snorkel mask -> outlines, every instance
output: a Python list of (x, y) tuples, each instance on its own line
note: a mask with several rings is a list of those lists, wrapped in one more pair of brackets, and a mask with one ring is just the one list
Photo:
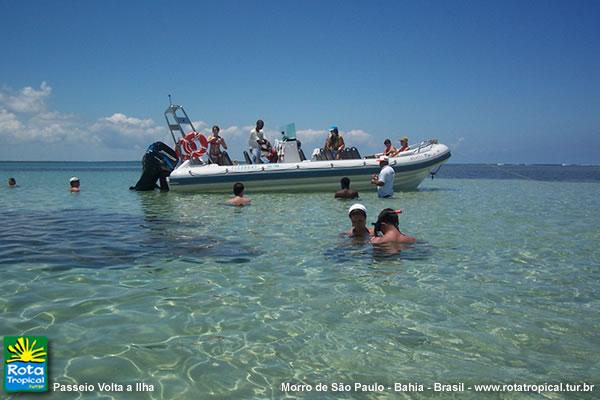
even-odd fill
[(399, 226), (398, 215), (402, 213), (401, 209), (394, 210), (390, 208), (386, 208), (379, 214), (378, 219), (375, 223), (373, 223), (375, 233), (382, 232), (381, 227), (383, 223), (387, 224), (392, 225), (399, 231)]

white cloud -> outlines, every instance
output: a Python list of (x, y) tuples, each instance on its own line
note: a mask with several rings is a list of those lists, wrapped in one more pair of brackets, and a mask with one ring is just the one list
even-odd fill
[(351, 130), (347, 132), (343, 133), (344, 138), (347, 145), (355, 145), (355, 143), (362, 144), (368, 143), (372, 140), (372, 136), (368, 133), (364, 131), (359, 129), (354, 129), (356, 130)]
[(328, 132), (326, 130), (304, 129), (297, 131), (297, 137), (300, 141), (308, 143), (320, 142), (324, 142), (328, 136)]
[(0, 135), (12, 136), (16, 134), (22, 127), (22, 125), (15, 114), (12, 113), (0, 108)]
[[(36, 142), (49, 143), (72, 140), (81, 140), (82, 135), (75, 117), (54, 112), (44, 112), (40, 113), (21, 121), (18, 116), (4, 109), (0, 109), (0, 137), (3, 137), (11, 143), (27, 142), (32, 141)], [(83, 136), (84, 141), (86, 136)]]
[(153, 119), (149, 118), (144, 119), (128, 116), (122, 113), (115, 113), (108, 117), (101, 118), (92, 125), (90, 129), (94, 134), (94, 139), (111, 148), (124, 148), (135, 149), (142, 148), (157, 140), (165, 140), (168, 130), (162, 126), (157, 124)]
[(52, 94), (52, 89), (46, 82), (42, 82), (38, 90), (28, 86), (15, 93), (7, 89), (0, 90), (0, 136), (12, 143), (34, 141), (44, 143), (50, 143), (68, 140), (81, 140), (81, 134), (78, 122), (74, 116), (47, 110), (45, 99)]
[(196, 131), (200, 131), (207, 130), (208, 128), (208, 123), (199, 120), (197, 121), (192, 121), (192, 123)]
[[(99, 151), (127, 151), (143, 149), (151, 143), (160, 140), (168, 144), (172, 142), (168, 129), (162, 122), (158, 123), (151, 118), (131, 116), (123, 112), (117, 112), (92, 122), (82, 117), (48, 109), (47, 101), (52, 94), (52, 87), (43, 81), (37, 89), (29, 86), (17, 91), (0, 88), (0, 141), (7, 143), (25, 143), (33, 141), (39, 144), (66, 144), (68, 148), (97, 146)], [(226, 139), (233, 155), (246, 148), (250, 130), (255, 126), (244, 126), (232, 125), (221, 129), (221, 133)], [(298, 138), (309, 146), (323, 144), (328, 134), (326, 130), (309, 128), (296, 131)], [(357, 129), (342, 133), (349, 147), (371, 142), (371, 135), (363, 130)], [(193, 121), (194, 127), (199, 131), (210, 134), (210, 125), (203, 121)], [(269, 130), (264, 133), (272, 141), (280, 137), (280, 131)]]
[(122, 113), (114, 113), (112, 116), (99, 119), (92, 127), (93, 130), (103, 129), (107, 129), (115, 131), (127, 136), (136, 137), (140, 137), (157, 134), (163, 128), (159, 126), (151, 119), (142, 119), (133, 117), (129, 117)]
[(41, 83), (39, 91), (29, 86), (22, 89), (17, 93), (13, 93), (9, 90), (4, 90), (0, 91), (0, 105), (3, 105), (8, 110), (19, 113), (35, 113), (44, 111), (46, 108), (45, 99), (50, 96), (52, 92), (52, 89), (45, 81)]
[(63, 141), (88, 141), (87, 134), (82, 131), (79, 122), (75, 116), (71, 115), (63, 114), (56, 112), (42, 112), (31, 117), (27, 122), (25, 137), (27, 141), (33, 139), (48, 143)]

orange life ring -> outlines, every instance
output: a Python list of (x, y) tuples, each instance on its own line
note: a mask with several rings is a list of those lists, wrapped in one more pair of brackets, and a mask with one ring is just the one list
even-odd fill
[(183, 137), (178, 141), (179, 147), (183, 150), (183, 154), (180, 155), (183, 160), (187, 160), (191, 158), (199, 158), (203, 156), (206, 152), (208, 147), (208, 142), (205, 136), (198, 132), (190, 131)]

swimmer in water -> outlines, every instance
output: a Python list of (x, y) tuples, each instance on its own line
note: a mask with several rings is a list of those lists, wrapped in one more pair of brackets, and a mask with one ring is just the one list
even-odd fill
[(70, 184), (70, 192), (80, 192), (80, 181), (78, 177), (72, 177), (69, 182)]
[(416, 242), (416, 238), (406, 235), (399, 230), (399, 223), (398, 216), (403, 210), (394, 210), (390, 208), (385, 208), (379, 215), (377, 221), (374, 225), (374, 236), (371, 240), (371, 243), (376, 245), (390, 243), (410, 244)]
[(355, 203), (350, 207), (348, 211), (348, 215), (352, 223), (352, 229), (348, 232), (348, 236), (355, 238), (369, 238), (373, 235), (373, 231), (366, 227), (367, 214), (367, 210), (365, 206), (359, 203)]
[(251, 200), (245, 197), (244, 196), (244, 189), (245, 189), (243, 184), (238, 182), (234, 184), (233, 189), (234, 197), (228, 200), (227, 203), (230, 205), (242, 207), (243, 206), (249, 205), (251, 204)]

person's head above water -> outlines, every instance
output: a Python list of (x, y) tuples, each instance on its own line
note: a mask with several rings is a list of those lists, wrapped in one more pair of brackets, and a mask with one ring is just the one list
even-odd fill
[(235, 196), (242, 196), (245, 188), (243, 184), (239, 182), (238, 182), (233, 185), (233, 192)]
[(8, 179), (8, 183), (9, 187), (15, 187), (17, 183), (16, 182), (15, 178), (11, 177)]
[(365, 206), (363, 204), (359, 203), (354, 203), (348, 210), (348, 215), (351, 216), (356, 213), (360, 213), (364, 215), (366, 217), (367, 210)]
[(80, 190), (80, 182), (79, 178), (74, 176), (75, 177), (70, 178), (69, 182), (70, 184), (70, 191), (73, 192), (79, 192)]
[(350, 179), (348, 177), (344, 177), (340, 180), (341, 188), (344, 189), (349, 189), (350, 187)]
[(367, 210), (365, 206), (359, 203), (355, 203), (349, 208), (348, 213), (349, 218), (353, 221), (353, 225), (355, 221), (360, 220), (366, 221), (367, 215)]
[(396, 210), (389, 208), (385, 208), (379, 213), (377, 221), (373, 224), (375, 227), (375, 232), (382, 232), (382, 226), (385, 225), (394, 227), (399, 231), (399, 223), (398, 214), (402, 213), (402, 210)]
[(348, 211), (348, 215), (350, 219), (352, 224), (352, 228), (350, 232), (351, 236), (362, 236), (370, 234), (369, 230), (366, 226), (367, 214), (367, 210), (365, 206), (359, 203), (355, 203), (350, 207)]

